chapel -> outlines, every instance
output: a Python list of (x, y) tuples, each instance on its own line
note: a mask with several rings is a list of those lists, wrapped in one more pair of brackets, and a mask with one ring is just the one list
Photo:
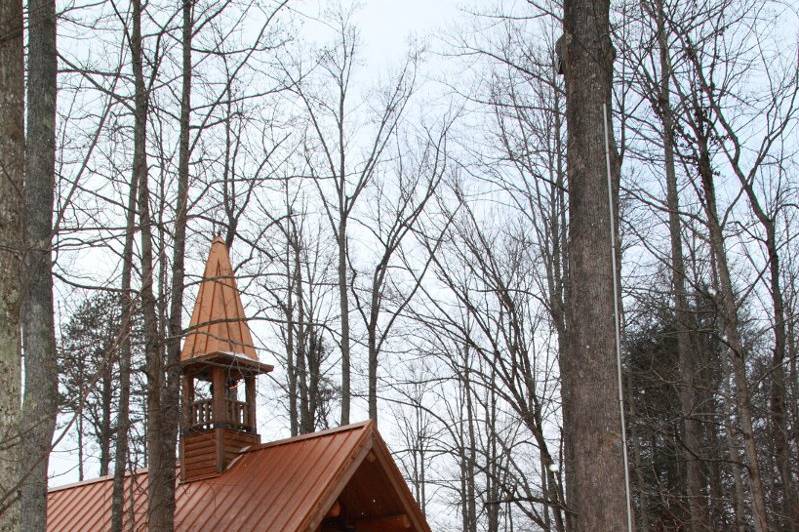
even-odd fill
[[(176, 494), (175, 529), (182, 531), (308, 531), (312, 532), (431, 531), (425, 518), (373, 422), (368, 421), (270, 442), (262, 442), (257, 430), (256, 378), (272, 371), (273, 367), (259, 361), (241, 300), (227, 248), (223, 240), (214, 237), (181, 352), (182, 381), (180, 438)], [(49, 531), (103, 531), (111, 528), (112, 475), (48, 490), (47, 517)], [(147, 469), (130, 472), (125, 479), (125, 530), (147, 530)]]

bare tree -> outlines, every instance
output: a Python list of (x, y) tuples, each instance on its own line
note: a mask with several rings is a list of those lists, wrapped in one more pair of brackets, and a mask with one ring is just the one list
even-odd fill
[[(387, 143), (396, 129), (414, 86), (415, 71), (413, 61), (409, 60), (387, 89), (382, 92), (380, 105), (374, 115), (366, 118), (375, 126), (368, 136), (360, 128), (357, 115), (352, 109), (352, 79), (358, 52), (358, 33), (351, 20), (353, 12), (342, 9), (333, 14), (336, 43), (329, 49), (323, 51), (318, 67), (322, 74), (323, 94), (315, 91), (302, 82), (304, 72), (297, 75), (287, 72), (293, 82), (292, 89), (300, 99), (306, 112), (309, 123), (305, 146), (307, 163), (338, 247), (338, 279), (340, 318), (340, 346), (342, 362), (341, 409), (341, 424), (349, 424), (351, 404), (351, 337), (349, 292), (351, 284), (348, 260), (349, 224), (357, 201), (376, 173), (382, 160)], [(361, 145), (365, 155), (360, 160), (351, 156), (351, 151), (358, 150)], [(363, 145), (358, 141), (364, 138)]]
[(25, 204), (25, 251), (22, 313), (25, 377), (21, 427), (20, 455), (28, 465), (22, 473), (21, 504), (21, 529), (26, 530), (43, 530), (46, 526), (47, 502), (47, 467), (58, 407), (58, 374), (56, 356), (53, 304), (52, 251), (53, 233), (53, 192), (55, 180), (55, 127), (57, 82), (56, 19), (55, 2), (36, 0), (29, 3), (29, 68), (27, 102), (28, 106), (26, 147)]
[(23, 176), (25, 137), (24, 130), (23, 9), (21, 0), (14, 0), (0, 4), (0, 114), (4, 117), (0, 126), (0, 530), (9, 531), (16, 530), (19, 524), (19, 507), (17, 503), (19, 482), (17, 463), (19, 439), (18, 427), (20, 410), (21, 376), (20, 308), (23, 219)]
[[(569, 193), (569, 298), (567, 304), (568, 352), (561, 360), (564, 425), (568, 460), (571, 464), (566, 481), (568, 506), (574, 513), (574, 530), (621, 530), (626, 527), (625, 478), (620, 423), (620, 407), (617, 389), (614, 324), (621, 310), (613, 306), (616, 299), (614, 278), (618, 273), (612, 269), (609, 231), (616, 232), (619, 168), (610, 117), (614, 51), (610, 40), (609, 1), (567, 0), (564, 4), (564, 34), (559, 43), (566, 83), (567, 153)], [(606, 156), (612, 170), (613, 190), (608, 192)], [(602, 132), (606, 130), (609, 138), (606, 146)]]
[(375, 210), (369, 219), (360, 221), (363, 228), (373, 236), (376, 243), (377, 260), (367, 273), (369, 277), (362, 297), (359, 287), (353, 286), (353, 297), (366, 329), (368, 356), (368, 406), (369, 418), (378, 421), (378, 369), (381, 350), (386, 342), (397, 319), (417, 292), (432, 259), (429, 255), (422, 265), (418, 266), (420, 274), (412, 275), (411, 285), (403, 289), (396, 273), (401, 267), (395, 259), (408, 235), (419, 229), (421, 218), (428, 203), (435, 196), (437, 189), (448, 169), (447, 136), (452, 121), (447, 120), (437, 135), (427, 130), (416, 155), (413, 147), (407, 144), (397, 145), (396, 174), (390, 178), (376, 179), (376, 198), (371, 202)]
[(121, 289), (120, 301), (122, 313), (121, 329), (119, 333), (121, 340), (119, 348), (119, 388), (118, 411), (116, 421), (116, 441), (114, 459), (114, 474), (112, 498), (112, 532), (123, 532), (124, 494), (124, 480), (129, 460), (131, 365), (132, 354), (131, 349), (131, 317), (134, 303), (131, 289), (133, 273), (133, 252), (136, 218), (136, 204), (138, 189), (137, 174), (132, 172), (128, 195), (124, 242), (122, 256)]
[[(769, 77), (768, 91), (761, 100), (752, 102), (757, 114), (767, 117), (767, 124), (758, 141), (752, 141), (743, 130), (749, 127), (732, 118), (740, 107), (732, 108), (725, 100), (725, 95), (736, 88), (733, 83), (719, 78), (711, 68), (708, 73), (699, 57), (700, 52), (687, 32), (681, 32), (679, 37), (694, 68), (707, 110), (715, 119), (707, 121), (715, 139), (722, 139), (721, 148), (749, 203), (750, 208), (761, 227), (763, 236), (758, 239), (764, 248), (768, 267), (774, 342), (772, 364), (771, 394), (769, 404), (771, 428), (780, 479), (785, 491), (783, 498), (783, 510), (787, 528), (799, 525), (799, 503), (791, 472), (787, 425), (785, 415), (785, 380), (786, 340), (784, 297), (781, 285), (782, 274), (779, 249), (783, 246), (777, 231), (781, 211), (787, 208), (790, 191), (783, 182), (783, 171), (778, 168), (773, 177), (773, 182), (765, 181), (773, 175), (768, 168), (776, 163), (780, 165), (780, 143), (784, 141), (786, 130), (794, 125), (799, 104), (799, 64), (791, 57), (783, 70), (775, 68)], [(762, 67), (770, 71), (772, 66), (781, 65), (781, 57), (769, 55), (764, 51), (759, 57)], [(750, 142), (756, 146), (752, 159), (743, 155)], [(712, 195), (712, 183), (702, 182), (709, 202)], [(720, 282), (723, 276), (724, 266), (720, 265)]]
[[(674, 76), (666, 15), (667, 4), (661, 0), (641, 3), (641, 25), (650, 33), (642, 37), (650, 46), (639, 47), (639, 43), (623, 43), (623, 53), (626, 61), (630, 63), (634, 78), (635, 89), (648, 101), (658, 119), (663, 153), (663, 170), (666, 192), (665, 210), (668, 214), (668, 223), (670, 250), (669, 262), (675, 318), (680, 386), (679, 400), (681, 405), (682, 429), (682, 459), (685, 463), (685, 495), (689, 510), (687, 523), (690, 530), (701, 530), (707, 528), (707, 511), (703, 493), (704, 482), (701, 459), (702, 426), (699, 419), (695, 380), (699, 365), (696, 348), (692, 344), (692, 334), (696, 329), (688, 300), (688, 282), (683, 251), (681, 211), (675, 152), (675, 115), (671, 85)], [(650, 60), (642, 58), (656, 53), (656, 58)]]

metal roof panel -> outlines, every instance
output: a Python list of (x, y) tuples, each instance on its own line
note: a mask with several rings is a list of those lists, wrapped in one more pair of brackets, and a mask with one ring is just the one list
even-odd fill
[[(311, 521), (321, 519), (329, 508), (320, 507), (332, 492), (336, 497), (349, 479), (346, 475), (347, 469), (356, 464), (359, 453), (374, 443), (374, 423), (367, 422), (260, 445), (243, 451), (227, 471), (218, 477), (179, 484), (176, 490), (175, 526), (177, 530), (247, 530), (292, 531), (307, 527)], [(79, 530), (108, 530), (110, 525), (113, 478), (109, 476), (95, 480), (52, 489), (48, 495), (48, 531)], [(147, 471), (138, 471), (126, 477), (126, 508), (132, 495), (136, 529), (146, 528), (147, 497), (146, 488)]]

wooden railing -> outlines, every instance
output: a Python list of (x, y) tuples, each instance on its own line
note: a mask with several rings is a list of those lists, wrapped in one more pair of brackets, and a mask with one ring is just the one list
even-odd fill
[(202, 400), (195, 400), (191, 406), (191, 413), (190, 417), (191, 423), (191, 429), (196, 430), (208, 430), (212, 428), (214, 419), (213, 414), (213, 406), (212, 399), (206, 399)]
[(190, 406), (190, 410), (188, 418), (190, 421), (190, 430), (197, 431), (209, 430), (215, 428), (215, 421), (221, 421), (220, 425), (224, 425), (234, 429), (250, 431), (253, 427), (251, 425), (248, 404), (243, 401), (225, 399), (226, 415), (224, 420), (216, 420), (214, 416), (212, 399), (204, 399), (202, 400), (195, 400)]
[(249, 410), (246, 402), (234, 400), (226, 400), (227, 414), (227, 422), (234, 428), (241, 430), (246, 430), (250, 428), (249, 415)]

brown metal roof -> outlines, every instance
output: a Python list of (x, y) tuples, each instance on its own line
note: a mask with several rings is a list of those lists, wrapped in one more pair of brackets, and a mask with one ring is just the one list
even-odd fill
[[(400, 515), (412, 526), (408, 530), (426, 531), (430, 530), (372, 421), (265, 444), (243, 451), (224, 474), (214, 478), (179, 484), (176, 490), (175, 529), (185, 531), (316, 531), (335, 503), (346, 509), (352, 519), (366, 520)], [(110, 529), (112, 478), (104, 477), (97, 480), (54, 489), (48, 494), (48, 531), (106, 530)], [(126, 517), (126, 529), (146, 530), (147, 472), (136, 472), (126, 479), (126, 507), (132, 510), (134, 521), (131, 527), (130, 516)]]
[(250, 330), (248, 326), (231, 265), (227, 247), (221, 238), (217, 237), (213, 240), (189, 326), (181, 354), (182, 362), (196, 356), (220, 352), (242, 354), (257, 361), (257, 357)]

